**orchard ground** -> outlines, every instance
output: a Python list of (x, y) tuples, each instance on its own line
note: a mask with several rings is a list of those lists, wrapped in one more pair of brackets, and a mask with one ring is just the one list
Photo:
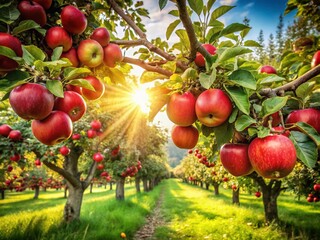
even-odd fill
[(152, 192), (136, 194), (134, 184), (126, 184), (126, 200), (117, 202), (114, 197), (114, 190), (94, 187), (93, 193), (85, 192), (81, 221), (65, 225), (61, 224), (61, 216), (65, 201), (63, 191), (49, 190), (45, 192), (41, 192), (38, 200), (32, 199), (34, 192), (28, 191), (20, 193), (12, 192), (6, 192), (6, 198), (0, 201), (0, 239), (121, 239), (120, 234), (125, 233), (128, 239), (133, 239), (137, 231), (145, 224), (151, 224), (145, 219), (154, 213), (153, 209), (157, 206), (161, 209), (154, 218), (159, 218), (155, 227), (155, 231), (151, 239), (283, 239), (316, 239), (320, 234), (318, 224), (320, 220), (320, 212), (319, 203), (309, 203), (304, 199), (298, 200), (289, 192), (282, 193), (278, 199), (280, 225), (264, 226), (264, 212), (261, 198), (257, 198), (252, 194), (240, 193), (240, 206), (232, 205), (232, 190), (220, 187), (220, 194), (215, 196), (212, 189), (206, 190), (194, 185), (187, 184), (175, 179), (171, 179), (162, 181)]

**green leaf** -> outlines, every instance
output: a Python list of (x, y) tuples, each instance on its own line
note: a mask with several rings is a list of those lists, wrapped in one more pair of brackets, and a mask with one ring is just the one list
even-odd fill
[(151, 82), (157, 79), (165, 79), (168, 77), (166, 76), (155, 72), (145, 71), (141, 74), (140, 81), (142, 84), (145, 83)]
[(4, 46), (0, 46), (0, 55), (5, 56), (11, 59), (13, 59), (18, 56), (16, 54), (11, 48)]
[(177, 26), (181, 21), (182, 20), (177, 19), (179, 20), (176, 20), (169, 25), (166, 32), (166, 36), (167, 40), (169, 39), (172, 33)]
[(250, 106), (249, 97), (247, 93), (243, 88), (239, 87), (225, 87), (226, 90), (231, 97), (234, 102), (239, 109), (239, 110), (248, 115), (249, 115), (250, 111)]
[(172, 10), (167, 14), (169, 14), (173, 16), (179, 17), (179, 11), (177, 10)]
[(229, 25), (220, 32), (219, 36), (222, 37), (220, 36), (225, 36), (231, 33), (232, 33), (244, 30), (245, 29), (249, 29), (251, 28), (246, 25), (238, 23), (233, 23)]
[(306, 166), (310, 168), (314, 168), (318, 158), (318, 152), (316, 144), (306, 135), (303, 133), (296, 131), (291, 131), (290, 138), (292, 141), (296, 149), (298, 159), (300, 159)]
[(295, 125), (306, 134), (315, 142), (318, 148), (320, 148), (320, 135), (318, 133), (313, 127), (306, 123), (302, 122), (297, 122)]
[(69, 80), (68, 84), (81, 87), (85, 88), (89, 90), (95, 91), (94, 87), (85, 79), (74, 79), (70, 81)]
[(65, 80), (69, 81), (69, 80), (78, 78), (82, 75), (91, 73), (91, 70), (87, 68), (68, 68), (71, 70), (66, 72), (66, 69), (65, 71), (66, 75), (65, 76)]
[(310, 96), (313, 89), (316, 83), (313, 81), (311, 82), (306, 82), (302, 84), (297, 88), (295, 92), (296, 92), (296, 94), (299, 98), (304, 99), (308, 98)]
[(257, 136), (258, 138), (262, 138), (267, 137), (270, 133), (270, 129), (266, 127), (260, 126), (259, 128), (258, 126), (257, 132)]
[(168, 0), (159, 0), (159, 7), (161, 11), (167, 4)]
[(233, 71), (231, 75), (228, 77), (230, 81), (231, 81), (236, 84), (253, 90), (256, 90), (256, 82), (254, 77), (250, 71), (244, 70), (238, 69), (240, 70)]
[(229, 11), (233, 8), (235, 7), (233, 6), (231, 6), (223, 5), (215, 9), (212, 13), (210, 17), (209, 25), (215, 20)]
[(51, 80), (46, 82), (46, 88), (54, 95), (58, 97), (62, 98), (64, 97), (63, 86), (61, 82), (62, 81), (56, 80)]
[(270, 75), (262, 79), (262, 81), (260, 78), (260, 84), (268, 84), (276, 82), (281, 82), (286, 80), (285, 78), (277, 76), (278, 75), (271, 74)]
[(215, 0), (209, 0), (207, 3), (207, 9), (210, 10), (215, 2), (217, 1)]
[(234, 108), (228, 120), (229, 124), (230, 123), (236, 122), (235, 121), (238, 115), (239, 111), (237, 108)]
[(199, 74), (199, 79), (201, 86), (205, 88), (205, 89), (209, 89), (216, 79), (216, 68), (213, 68), (212, 71), (213, 72), (209, 75), (208, 76), (205, 72), (204, 74), (203, 72)]
[(12, 71), (7, 74), (6, 74), (4, 78), (0, 79), (0, 91), (8, 92), (16, 86), (21, 84), (27, 82), (30, 76), (28, 72), (16, 70), (14, 71)]
[(214, 133), (214, 129), (213, 127), (209, 127), (202, 124), (201, 125), (201, 131), (203, 135), (207, 137), (210, 136), (211, 133)]
[(309, 102), (310, 107), (320, 107), (320, 92), (315, 92), (313, 93), (312, 93), (310, 97)]
[(196, 12), (198, 16), (201, 14), (204, 4), (203, 5), (203, 0), (188, 0), (188, 2), (190, 6), (191, 9)]
[(217, 62), (222, 62), (241, 55), (252, 52), (253, 51), (249, 49), (244, 47), (237, 46), (233, 48), (229, 48), (222, 52), (218, 57)]
[(240, 132), (244, 130), (250, 126), (250, 125), (258, 123), (256, 121), (256, 120), (247, 115), (242, 115), (236, 120), (235, 125), (236, 130)]
[(259, 43), (253, 40), (247, 40), (244, 42), (244, 46), (251, 47), (262, 47)]
[(261, 112), (259, 114), (262, 118), (279, 111), (286, 105), (288, 98), (288, 96), (284, 96), (286, 97), (275, 97), (269, 98), (264, 101), (263, 100)]
[(186, 31), (187, 30), (181, 29), (176, 30), (175, 32), (180, 39), (180, 42), (187, 48), (185, 49), (190, 49), (190, 43), (188, 35)]
[(44, 52), (41, 49), (34, 45), (29, 45), (27, 46), (22, 46), (23, 52), (23, 57), (26, 62), (30, 65), (33, 65), (36, 60), (44, 61), (46, 56)]
[(52, 61), (59, 60), (63, 51), (63, 47), (61, 45), (60, 47), (56, 47), (53, 51), (53, 53), (51, 57), (51, 59)]
[(227, 120), (223, 124), (216, 127), (214, 127), (214, 130), (216, 139), (217, 147), (219, 148), (224, 144), (230, 142), (231, 139), (233, 135), (234, 131), (231, 123), (230, 125)]
[[(15, 4), (12, 4), (12, 5), (0, 8), (0, 22), (4, 22), (4, 23), (9, 25), (18, 19), (20, 15), (20, 13)], [(10, 2), (11, 1), (7, 2), (10, 3)]]
[(18, 26), (13, 29), (13, 34), (16, 35), (17, 35), (25, 31), (27, 31), (33, 29), (37, 29), (41, 28), (39, 24), (38, 24), (32, 20), (23, 20), (25, 21), (21, 21)]

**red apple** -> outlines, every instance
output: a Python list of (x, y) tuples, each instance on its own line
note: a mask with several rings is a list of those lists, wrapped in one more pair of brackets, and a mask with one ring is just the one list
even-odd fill
[(259, 73), (273, 74), (277, 74), (277, 72), (275, 68), (269, 65), (265, 65), (263, 66), (259, 69)]
[(80, 34), (84, 32), (87, 26), (87, 19), (83, 12), (81, 11), (77, 8), (71, 5), (68, 5), (62, 9), (61, 16), (61, 21), (63, 26), (69, 33), (76, 34)]
[(314, 184), (313, 188), (315, 189), (313, 190), (320, 192), (320, 183), (316, 183), (318, 184)]
[[(109, 175), (108, 172), (104, 171), (99, 175), (102, 177), (107, 177)], [(98, 167), (100, 165), (99, 163)], [(102, 166), (103, 166), (103, 165), (102, 164)]]
[(45, 40), (48, 46), (52, 49), (54, 49), (61, 46), (63, 47), (63, 52), (66, 52), (70, 50), (72, 46), (72, 39), (68, 32), (63, 28), (58, 26), (57, 26), (49, 28), (46, 33)]
[(282, 178), (288, 175), (293, 169), (295, 165), (297, 156), (296, 155), (296, 150), (293, 143), (289, 138), (282, 135), (272, 135), (262, 138), (256, 138), (249, 144), (248, 153), (249, 158), (251, 163), (254, 170), (263, 177), (273, 179), (277, 179)]
[(191, 150), (190, 148), (188, 151), (188, 154), (192, 154), (193, 152), (192, 148)]
[(32, 119), (41, 120), (48, 116), (51, 112), (53, 108), (54, 102), (54, 98), (53, 94), (49, 92), (47, 88), (43, 85), (34, 83), (28, 83), (15, 87), (11, 92), (9, 98), (10, 104), (13, 109), (17, 115), (24, 119), (28, 120)]
[(103, 47), (107, 46), (109, 44), (110, 40), (110, 35), (108, 30), (104, 27), (99, 27), (94, 30), (91, 35), (90, 38), (97, 41)]
[(73, 91), (79, 93), (81, 96), (82, 94), (82, 87), (77, 86), (68, 84), (65, 86), (67, 91)]
[(72, 121), (73, 122), (77, 121), (82, 118), (82, 117), (85, 113), (87, 108), (86, 102), (85, 101), (81, 95), (73, 91), (65, 91), (64, 94), (64, 98), (56, 98), (53, 109), (56, 110), (62, 111), (68, 114)]
[(31, 128), (34, 135), (41, 143), (48, 145), (54, 145), (69, 138), (72, 134), (72, 129), (73, 127), (72, 122), (69, 116), (65, 112), (59, 111), (52, 111), (52, 113), (46, 118), (42, 120), (33, 120), (31, 124)]
[(47, 10), (51, 7), (52, 1), (53, 0), (33, 0), (33, 2), (35, 2), (39, 4), (46, 10)]
[(117, 63), (121, 62), (123, 58), (122, 52), (120, 48), (117, 44), (111, 43), (110, 43), (105, 47), (103, 48), (104, 56), (103, 61), (105, 65), (111, 68), (113, 68), (115, 67)]
[(102, 125), (100, 121), (98, 120), (93, 120), (90, 124), (91, 128), (98, 131), (99, 130), (100, 130)]
[(320, 64), (320, 50), (318, 50), (314, 55), (311, 62), (311, 68), (313, 68)]
[(220, 150), (220, 156), (221, 162), (224, 168), (231, 174), (237, 177), (240, 176), (244, 176), (249, 174), (253, 172), (253, 169), (248, 156), (248, 146), (247, 144), (243, 144), (227, 143), (222, 146)]
[(71, 150), (66, 146), (62, 146), (59, 150), (60, 153), (64, 156), (65, 156), (69, 155)]
[(18, 141), (22, 140), (22, 135), (20, 131), (18, 130), (14, 130), (10, 131), (10, 132), (8, 136), (8, 138), (12, 140), (13, 141)]
[(13, 170), (13, 167), (10, 165), (7, 166), (7, 171), (10, 172)]
[(77, 51), (78, 57), (81, 63), (89, 67), (96, 67), (103, 63), (104, 56), (104, 52), (102, 47), (97, 41), (90, 39), (85, 39), (87, 40), (82, 40), (79, 45)]
[(81, 134), (77, 133), (76, 133), (72, 135), (72, 140), (79, 140), (81, 138)]
[(197, 116), (195, 111), (195, 107), (196, 99), (193, 94), (189, 92), (182, 93), (184, 94), (176, 93), (172, 94), (169, 99), (166, 110), (168, 117), (172, 122), (180, 126), (187, 126), (191, 125), (197, 120)]
[(318, 110), (311, 108), (307, 108), (309, 109), (305, 109), (297, 110), (293, 111), (287, 116), (286, 123), (291, 124), (299, 122), (303, 122), (308, 124), (312, 126), (319, 134), (320, 132), (320, 110)]
[(281, 134), (287, 137), (291, 136), (290, 135), (290, 131), (286, 130), (285, 129), (285, 128), (281, 126), (276, 126), (278, 127), (274, 127), (273, 126), (272, 131), (274, 131), (278, 134)]
[(231, 186), (232, 190), (237, 190), (237, 185), (232, 184), (234, 185)]
[(20, 13), (21, 18), (25, 20), (32, 20), (40, 25), (41, 27), (45, 25), (47, 21), (47, 18), (45, 10), (41, 5), (34, 1), (28, 1), (24, 0), (26, 1), (21, 1), (18, 5), (18, 9)]
[(97, 162), (101, 162), (104, 158), (104, 156), (99, 152), (95, 153), (94, 152), (93, 159), (93, 160)]
[(100, 163), (100, 164), (97, 165), (97, 169), (99, 170), (103, 170), (104, 169), (104, 165)]
[(11, 180), (7, 179), (6, 181), (5, 179), (5, 183), (8, 187), (11, 183)]
[(229, 178), (228, 177), (224, 177), (223, 180), (224, 182), (228, 182), (229, 180)]
[(174, 143), (177, 147), (187, 149), (194, 148), (198, 142), (199, 134), (198, 130), (193, 126), (192, 125), (190, 126), (185, 127), (183, 126), (177, 126), (177, 125), (173, 127), (171, 133), (171, 137)]
[[(201, 53), (197, 52), (196, 55), (196, 57), (194, 61), (197, 66), (200, 67), (204, 67), (205, 65), (205, 59)], [(202, 44), (202, 45), (211, 55), (215, 55), (216, 51), (216, 49), (213, 45), (209, 44)]]
[(71, 62), (73, 67), (78, 67), (80, 63), (77, 55), (77, 51), (76, 48), (72, 48), (66, 52), (63, 52), (60, 57), (61, 58), (66, 58)]
[(256, 197), (259, 198), (261, 197), (261, 192), (257, 191), (255, 194)]
[(34, 163), (36, 166), (41, 166), (41, 163), (40, 159), (36, 159)]
[(10, 125), (6, 124), (2, 124), (0, 127), (0, 135), (4, 137), (8, 137), (9, 134), (12, 129)]
[(313, 202), (314, 200), (313, 195), (312, 197), (308, 196), (307, 199), (308, 202)]
[(93, 76), (88, 76), (83, 79), (85, 79), (92, 85), (95, 90), (95, 91), (90, 90), (85, 88), (82, 88), (82, 95), (88, 100), (96, 100), (98, 99), (104, 94), (105, 88), (104, 84), (97, 78)]
[[(272, 127), (274, 127), (278, 126), (281, 122), (281, 118), (279, 112), (274, 112), (276, 113), (271, 114), (272, 119), (271, 124)], [(268, 122), (270, 118), (270, 114), (269, 116), (267, 116), (264, 118), (263, 125), (267, 127), (268, 127)]]
[(95, 130), (91, 129), (90, 128), (87, 132), (87, 137), (90, 138), (95, 138), (97, 136), (97, 132)]
[(320, 199), (318, 197), (314, 197), (313, 200), (315, 202), (319, 202)]
[(208, 89), (201, 93), (197, 99), (195, 107), (197, 117), (202, 124), (209, 127), (215, 127), (220, 125), (226, 121), (230, 115), (233, 109), (232, 103), (229, 98), (227, 94), (225, 94), (222, 90), (218, 89)]
[(20, 161), (21, 157), (21, 155), (17, 153), (14, 154), (14, 155), (10, 157), (10, 161), (12, 161), (16, 162)]
[[(1, 32), (0, 33), (0, 46), (8, 47), (9, 48), (13, 50), (18, 57), (22, 57), (23, 54), (20, 40), (17, 38), (7, 33)], [(3, 73), (10, 71), (15, 70), (19, 65), (16, 61), (9, 58), (5, 56), (1, 55), (0, 56), (0, 72), (5, 72)]]

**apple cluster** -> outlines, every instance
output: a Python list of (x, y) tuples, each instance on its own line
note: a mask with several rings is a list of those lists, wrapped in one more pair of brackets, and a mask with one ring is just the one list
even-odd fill
[(125, 170), (121, 173), (121, 177), (125, 178), (129, 176), (132, 177), (134, 177), (142, 167), (141, 163), (139, 160), (135, 166), (133, 166), (127, 167), (126, 170)]
[(202, 124), (208, 127), (217, 127), (224, 123), (229, 117), (233, 109), (232, 103), (228, 95), (223, 91), (219, 89), (209, 89), (204, 91), (197, 97), (196, 97), (190, 92), (172, 94), (169, 99), (167, 105), (166, 110), (168, 117), (175, 125), (172, 129), (171, 134), (172, 139), (175, 145), (180, 148), (190, 149), (195, 147), (198, 141), (199, 135), (198, 129), (192, 125), (197, 120)]
[[(209, 162), (207, 156), (206, 156), (202, 153), (198, 150), (200, 149), (195, 149), (194, 151), (194, 156), (198, 158), (199, 159), (199, 163), (203, 164), (204, 165), (209, 168), (215, 166), (215, 163), (211, 162)], [(193, 150), (191, 149), (187, 152), (190, 154), (192, 154), (193, 152)]]
[(320, 183), (315, 183), (317, 184), (314, 184), (313, 188), (314, 192), (313, 193), (309, 193), (308, 196), (306, 200), (309, 202), (319, 202), (320, 200)]

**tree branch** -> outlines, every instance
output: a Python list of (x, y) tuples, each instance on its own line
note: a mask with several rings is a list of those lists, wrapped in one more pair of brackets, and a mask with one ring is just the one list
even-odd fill
[(179, 16), (187, 33), (189, 39), (191, 51), (190, 49), (189, 61), (191, 62), (194, 61), (197, 52), (199, 52), (205, 57), (209, 56), (211, 55), (207, 51), (201, 44), (198, 40), (195, 33), (192, 22), (189, 16), (186, 5), (186, 0), (177, 0), (177, 4), (179, 11)]
[(278, 87), (273, 89), (269, 88), (262, 89), (259, 93), (260, 95), (265, 96), (275, 96), (282, 93), (283, 92), (291, 90), (294, 90), (299, 86), (305, 82), (306, 82), (314, 77), (315, 77), (320, 74), (320, 65), (318, 65), (318, 66), (310, 70), (295, 80), (282, 86)]
[(173, 74), (172, 72), (165, 69), (161, 68), (157, 66), (153, 66), (148, 63), (145, 62), (145, 61), (138, 59), (131, 58), (127, 57), (124, 57), (123, 62), (124, 62), (136, 65), (142, 68), (143, 68), (148, 71), (156, 72), (169, 77)]
[(86, 189), (89, 185), (91, 181), (94, 176), (95, 171), (96, 169), (97, 163), (95, 160), (91, 165), (87, 176), (83, 183), (83, 188)]

